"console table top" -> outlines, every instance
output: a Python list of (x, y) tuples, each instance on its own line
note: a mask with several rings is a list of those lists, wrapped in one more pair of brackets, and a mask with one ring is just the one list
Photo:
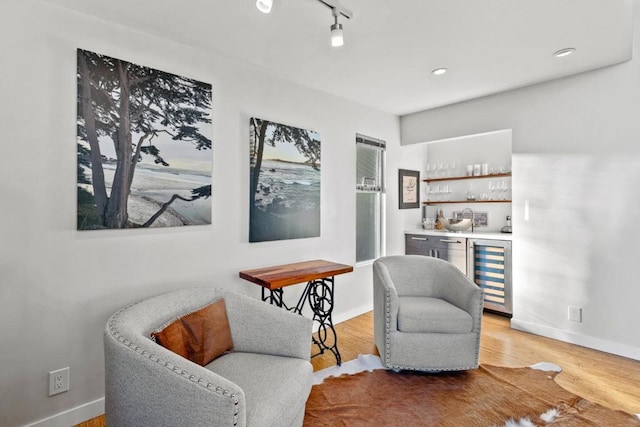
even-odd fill
[(307, 261), (242, 271), (239, 272), (239, 276), (244, 279), (262, 286), (271, 290), (281, 288), (287, 286), (307, 282), (354, 271), (352, 266), (324, 260), (312, 260)]

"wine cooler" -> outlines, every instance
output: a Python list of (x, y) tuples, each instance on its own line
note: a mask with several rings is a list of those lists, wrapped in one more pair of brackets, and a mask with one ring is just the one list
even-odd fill
[(512, 259), (511, 241), (496, 240), (468, 239), (467, 276), (484, 290), (484, 305), (485, 309), (501, 313), (510, 316), (512, 315), (512, 273), (511, 269)]

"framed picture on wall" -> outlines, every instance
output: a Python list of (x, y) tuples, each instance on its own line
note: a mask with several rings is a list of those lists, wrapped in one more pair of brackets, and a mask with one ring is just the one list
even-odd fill
[(249, 242), (257, 242), (315, 237), (320, 237), (321, 213), (321, 138), (318, 132), (253, 117), (250, 121), (250, 209)]
[(406, 209), (419, 208), (420, 201), (419, 197), (420, 193), (420, 176), (419, 171), (415, 171), (399, 169), (398, 177), (399, 191), (399, 209)]
[(77, 146), (77, 230), (85, 230), (166, 227), (211, 224), (212, 208), (211, 198), (212, 184), (212, 84), (86, 50), (78, 49), (76, 74), (78, 91), (76, 124), (77, 136), (70, 141)]

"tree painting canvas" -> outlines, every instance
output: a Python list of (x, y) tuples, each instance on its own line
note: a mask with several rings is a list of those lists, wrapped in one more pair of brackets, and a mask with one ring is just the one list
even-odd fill
[(257, 118), (250, 118), (250, 226), (249, 241), (256, 242), (314, 237), (320, 236), (320, 185), (321, 181), (320, 158), (320, 135), (316, 132), (285, 125)]
[(77, 226), (78, 230), (135, 228), (211, 224), (211, 219), (212, 127), (211, 113), (212, 86), (206, 83), (85, 50), (77, 49), (77, 56)]

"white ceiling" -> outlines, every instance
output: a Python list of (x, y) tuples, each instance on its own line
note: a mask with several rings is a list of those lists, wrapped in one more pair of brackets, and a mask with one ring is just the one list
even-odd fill
[[(632, 46), (632, 0), (341, 0), (342, 4), (354, 13), (353, 20), (341, 19), (345, 35), (345, 46), (336, 49), (330, 46), (331, 11), (317, 0), (276, 0), (270, 15), (258, 11), (253, 0), (47, 0), (52, 3), (147, 33), (172, 40), (256, 66), (280, 77), (388, 112), (400, 115), (445, 105), (586, 71), (629, 60)], [(574, 47), (578, 52), (565, 58), (554, 58), (551, 53), (564, 47)], [(450, 71), (441, 77), (434, 76), (429, 72), (436, 67), (446, 67)]]

